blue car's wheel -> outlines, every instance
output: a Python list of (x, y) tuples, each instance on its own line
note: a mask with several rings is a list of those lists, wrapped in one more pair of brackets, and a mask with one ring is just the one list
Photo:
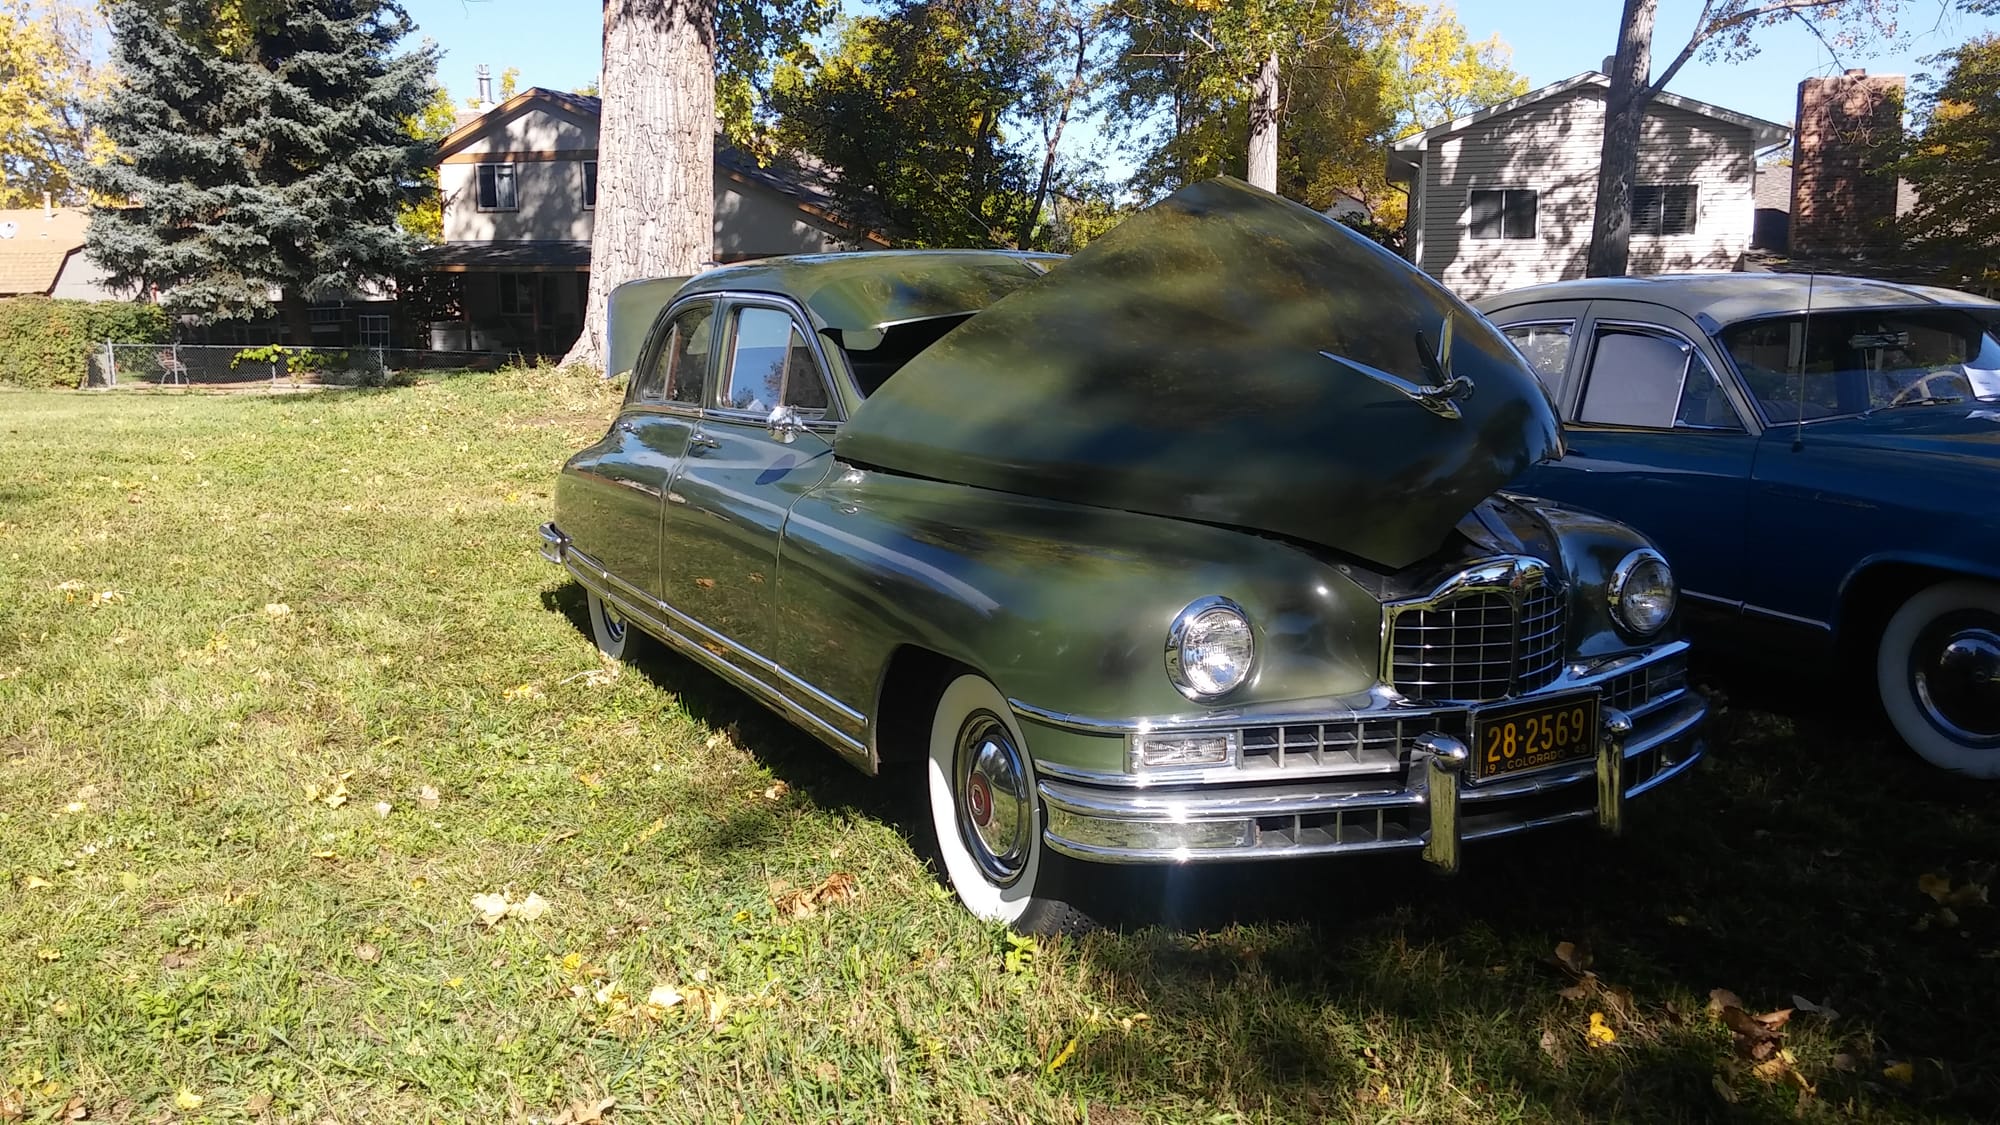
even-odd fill
[(1911, 748), (1934, 765), (1980, 779), (2000, 779), (2000, 585), (1975, 581), (1951, 581), (1928, 587), (1907, 600), (1891, 618), (1882, 635), (1877, 655), (1877, 680), (1883, 706), (1896, 731)]

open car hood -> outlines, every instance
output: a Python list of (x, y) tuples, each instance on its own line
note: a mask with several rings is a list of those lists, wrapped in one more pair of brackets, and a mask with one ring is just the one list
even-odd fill
[(1489, 323), (1413, 266), (1324, 216), (1230, 178), (1193, 185), (1132, 217), (1070, 259), (966, 321), (898, 370), (842, 427), (835, 448), (844, 459), (898, 472), (1057, 500), (1246, 528), (1314, 543), (1387, 567), (1403, 567), (1435, 551), (1467, 511), (1534, 462), (1558, 452), (1559, 430), (1545, 394), (1517, 353)]

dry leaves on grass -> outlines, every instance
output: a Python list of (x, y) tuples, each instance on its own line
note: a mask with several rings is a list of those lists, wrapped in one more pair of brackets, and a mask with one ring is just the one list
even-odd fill
[(331, 782), (324, 785), (314, 781), (304, 786), (305, 799), (309, 802), (317, 801), (331, 808), (338, 808), (346, 804), (351, 798), (346, 782), (353, 777), (354, 770), (341, 771)]
[(418, 799), (421, 806), (426, 809), (436, 809), (440, 803), (441, 797), (439, 792), (435, 787), (428, 785), (423, 785), (418, 791)]
[(781, 780), (766, 788), (763, 792), (764, 799), (775, 802), (783, 799), (790, 791), (790, 786), (785, 782)]
[[(1727, 989), (1711, 990), (1708, 1011), (1731, 1032), (1736, 1055), (1749, 1063), (1748, 1073), (1764, 1083), (1788, 1083), (1804, 1094), (1812, 1094), (1814, 1087), (1796, 1068), (1796, 1057), (1784, 1045), (1784, 1029), (1794, 1015), (1794, 1009), (1788, 1007), (1756, 1015), (1748, 1011), (1738, 995)], [(1744, 1073), (1744, 1062), (1724, 1060), (1718, 1080), (1718, 1087)]]
[(524, 898), (517, 901), (512, 899), (509, 891), (485, 893), (473, 896), (470, 903), (480, 912), (481, 921), (489, 927), (497, 926), (503, 919), (514, 918), (524, 922), (535, 922), (550, 909), (550, 903), (537, 893), (531, 892)]
[(833, 873), (814, 887), (793, 889), (781, 882), (772, 884), (771, 891), (773, 904), (780, 916), (795, 918), (811, 917), (823, 907), (859, 898), (858, 882), (853, 875), (845, 873)]
[(502, 693), (502, 700), (509, 701), (543, 698), (545, 693), (538, 683), (532, 682), (527, 682), (505, 689)]
[(601, 1099), (575, 1101), (550, 1121), (550, 1125), (602, 1125), (607, 1120), (606, 1116), (616, 1105), (616, 1098), (606, 1097)]
[(1936, 908), (1919, 917), (1912, 928), (1920, 932), (1930, 929), (1934, 925), (1955, 929), (1962, 923), (1958, 910), (1988, 906), (1990, 902), (1988, 886), (1972, 879), (1955, 886), (1950, 876), (1927, 873), (1918, 878), (1918, 890), (1933, 900)]

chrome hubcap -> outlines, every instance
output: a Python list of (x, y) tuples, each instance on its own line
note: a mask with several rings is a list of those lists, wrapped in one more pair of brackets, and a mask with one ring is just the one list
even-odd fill
[(602, 614), (604, 622), (606, 634), (613, 643), (621, 642), (624, 638), (627, 627), (627, 623), (618, 609), (607, 600), (603, 602)]
[(2000, 749), (2000, 620), (1983, 613), (1962, 613), (1943, 616), (1919, 635), (1910, 660), (1913, 693), (1931, 723), (1956, 742), (1983, 749)]
[(1019, 877), (1026, 863), (1031, 825), (1029, 781), (1022, 757), (1005, 725), (993, 714), (981, 711), (966, 719), (957, 741), (954, 772), (958, 819), (964, 843), (990, 882), (1004, 886)]

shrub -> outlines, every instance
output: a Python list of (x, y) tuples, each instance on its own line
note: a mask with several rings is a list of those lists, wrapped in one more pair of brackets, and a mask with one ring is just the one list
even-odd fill
[(83, 384), (93, 355), (105, 342), (162, 343), (170, 339), (171, 325), (165, 313), (157, 306), (135, 302), (67, 300), (34, 296), (0, 299), (0, 385), (35, 388), (72, 387)]

